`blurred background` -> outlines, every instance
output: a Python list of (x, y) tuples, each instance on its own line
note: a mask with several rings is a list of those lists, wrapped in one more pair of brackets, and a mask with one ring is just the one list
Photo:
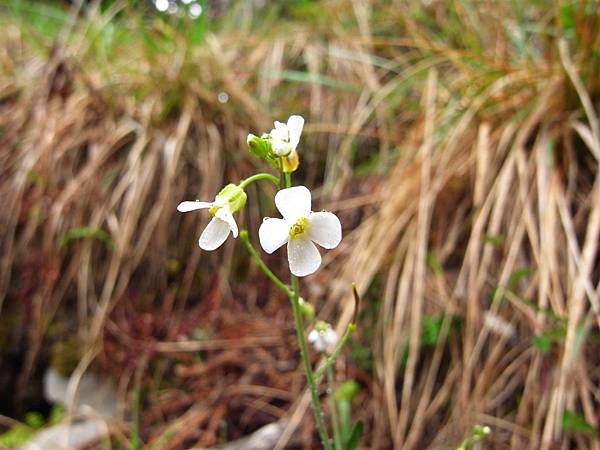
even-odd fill
[[(342, 331), (354, 313), (350, 285), (355, 280), (363, 297), (358, 330), (337, 364), (337, 402), (351, 418), (365, 421), (364, 449), (455, 449), (469, 440), (476, 425), (490, 426), (491, 433), (479, 449), (600, 449), (600, 268), (598, 252), (600, 225), (600, 13), (596, 0), (427, 0), (229, 1), (225, 0), (51, 1), (1, 0), (0, 17), (0, 448), (168, 449), (211, 448), (246, 449), (313, 449), (319, 445), (308, 404), (289, 303), (252, 263), (239, 240), (230, 239), (217, 252), (201, 252), (196, 243), (209, 215), (176, 213), (181, 200), (211, 200), (223, 185), (269, 168), (247, 153), (246, 134), (270, 131), (273, 122), (298, 113), (306, 118), (295, 182), (313, 188), (314, 209), (333, 210), (343, 222), (344, 238), (339, 248), (325, 253), (321, 270), (303, 281), (303, 297), (315, 306), (318, 315)], [(273, 187), (253, 184), (240, 222), (255, 240), (262, 216), (273, 214)], [(265, 257), (277, 274), (288, 276), (284, 251)]]

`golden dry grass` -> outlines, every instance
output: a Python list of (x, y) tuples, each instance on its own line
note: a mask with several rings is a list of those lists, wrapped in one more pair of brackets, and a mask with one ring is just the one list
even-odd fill
[[(394, 2), (387, 4), (342, 0), (328, 3), (327, 14), (309, 9), (280, 22), (264, 22), (239, 8), (238, 17), (194, 44), (174, 27), (157, 19), (148, 20), (146, 38), (123, 32), (104, 42), (121, 5), (102, 13), (94, 9), (62, 31), (57, 41), (49, 42), (6, 13), (0, 45), (0, 152), (2, 211), (0, 302), (3, 314), (18, 314), (27, 330), (23, 363), (15, 382), (19, 393), (30, 383), (57, 322), (85, 345), (75, 372), (81, 374), (105, 348), (106, 331), (121, 332), (111, 312), (136, 301), (158, 305), (170, 319), (153, 356), (168, 374), (173, 363), (168, 355), (203, 349), (204, 341), (177, 342), (182, 324), (203, 298), (233, 299), (261, 316), (272, 317), (252, 302), (276, 295), (260, 287), (242, 289), (240, 246), (231, 240), (220, 251), (207, 255), (194, 246), (205, 216), (175, 214), (174, 206), (182, 199), (210, 199), (226, 181), (238, 181), (260, 166), (245, 152), (245, 135), (269, 129), (270, 121), (293, 112), (307, 116), (300, 180), (318, 189), (318, 204), (340, 213), (346, 229), (341, 247), (325, 256), (322, 272), (305, 284), (306, 297), (342, 330), (352, 317), (349, 284), (355, 280), (365, 296), (364, 317), (357, 339), (372, 352), (372, 372), (363, 372), (350, 356), (338, 364), (340, 373), (359, 378), (365, 387), (354, 409), (367, 423), (366, 448), (455, 448), (477, 423), (491, 426), (490, 448), (539, 449), (600, 448), (594, 430), (565, 428), (565, 410), (598, 429), (600, 405), (600, 272), (597, 253), (600, 229), (600, 127), (598, 117), (598, 13), (585, 2), (572, 2), (576, 27), (566, 30), (563, 2), (548, 8), (532, 3), (526, 13), (495, 2)], [(167, 449), (214, 441), (187, 433), (195, 427), (215, 435), (224, 412), (197, 401), (173, 412), (144, 436), (151, 443), (176, 424)], [(277, 406), (267, 384), (256, 396), (273, 415), (291, 418), (278, 446), (284, 449), (301, 423), (306, 447), (311, 440), (307, 396)], [(268, 206), (265, 200), (246, 209), (244, 220), (252, 235)], [(124, 393), (134, 390), (133, 367), (120, 374)], [(90, 227), (85, 238), (63, 243), (70, 230)], [(259, 349), (269, 342), (249, 341), (258, 361), (270, 361)], [(430, 343), (424, 333), (431, 318), (438, 336)], [(297, 383), (284, 381), (280, 387), (301, 394)], [(135, 20), (120, 17), (124, 29), (136, 29)], [(249, 268), (250, 281), (262, 284), (260, 275)], [(219, 92), (229, 95), (226, 104), (218, 100)], [(266, 199), (262, 189), (250, 197)]]

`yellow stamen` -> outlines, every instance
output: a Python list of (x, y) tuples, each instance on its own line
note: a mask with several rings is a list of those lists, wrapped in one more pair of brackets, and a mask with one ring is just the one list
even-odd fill
[(305, 217), (300, 217), (293, 226), (289, 229), (289, 235), (291, 239), (295, 239), (299, 238), (307, 232), (309, 223), (308, 219)]

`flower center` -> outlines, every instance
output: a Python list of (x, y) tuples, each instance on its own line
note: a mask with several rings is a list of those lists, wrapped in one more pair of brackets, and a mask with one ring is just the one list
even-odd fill
[(308, 219), (305, 217), (300, 217), (293, 226), (289, 229), (289, 235), (291, 239), (295, 239), (299, 238), (307, 232), (309, 223)]
[(209, 208), (209, 212), (212, 216), (216, 216), (217, 211), (221, 208), (221, 206), (216, 204)]

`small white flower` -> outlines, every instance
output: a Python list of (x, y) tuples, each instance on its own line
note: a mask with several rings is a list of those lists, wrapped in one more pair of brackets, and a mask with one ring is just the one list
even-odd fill
[(261, 245), (265, 252), (270, 254), (287, 243), (288, 259), (291, 273), (302, 278), (315, 272), (321, 264), (321, 256), (314, 242), (326, 249), (333, 249), (340, 243), (342, 236), (341, 224), (337, 216), (330, 212), (311, 212), (311, 193), (305, 186), (297, 186), (278, 191), (275, 197), (275, 201), (277, 208), (284, 218), (265, 218), (259, 229), (259, 237)]
[(323, 352), (332, 347), (337, 343), (338, 338), (336, 332), (332, 328), (330, 324), (323, 322), (318, 322), (314, 329), (309, 333), (308, 337), (308, 341), (312, 344), (316, 351)]
[[(199, 246), (204, 250), (211, 251), (221, 246), (232, 232), (235, 239), (238, 235), (238, 228), (235, 220), (233, 216), (233, 212), (242, 207), (245, 202), (245, 193), (238, 186), (232, 185), (228, 185), (218, 194), (213, 202), (189, 201), (181, 202), (177, 207), (178, 212), (187, 212), (202, 209), (208, 209), (213, 217), (202, 233), (199, 242)], [(232, 207), (237, 208), (232, 212)]]
[(276, 121), (274, 123), (275, 128), (270, 132), (273, 152), (280, 156), (286, 156), (291, 159), (292, 159), (300, 140), (300, 138), (304, 124), (304, 118), (298, 115), (293, 115), (289, 117), (287, 124)]

